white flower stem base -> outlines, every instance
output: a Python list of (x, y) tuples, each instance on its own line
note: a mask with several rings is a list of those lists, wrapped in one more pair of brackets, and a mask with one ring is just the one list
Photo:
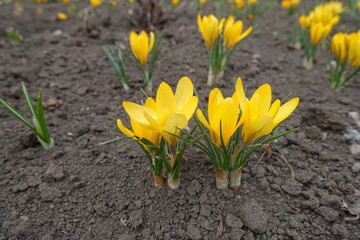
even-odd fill
[(47, 150), (52, 149), (50, 148), (54, 147), (54, 142), (52, 138), (50, 138), (50, 143), (48, 143), (44, 142), (41, 138), (37, 137), (38, 140), (41, 144), (44, 149)]
[(168, 186), (173, 190), (175, 190), (179, 188), (180, 182), (180, 177), (177, 179), (173, 179), (172, 175), (171, 177), (170, 175), (167, 180)]
[(234, 191), (236, 191), (240, 189), (241, 185), (241, 175), (243, 167), (241, 165), (241, 167), (232, 171), (230, 171), (230, 179), (229, 188)]
[(164, 177), (162, 176), (155, 175), (155, 173), (153, 173), (153, 178), (154, 186), (157, 188), (159, 188), (163, 186), (164, 182)]
[(313, 58), (306, 58), (305, 56), (304, 60), (303, 65), (307, 70), (311, 70), (312, 69), (314, 65), (313, 62)]
[(228, 189), (229, 183), (229, 172), (228, 170), (224, 170), (219, 168), (215, 168), (216, 185), (216, 189), (220, 190), (227, 189)]
[(213, 73), (213, 72), (210, 68), (208, 75), (208, 80), (207, 82), (208, 86), (211, 86), (215, 83), (213, 82), (218, 82), (223, 78), (224, 72), (224, 71)]

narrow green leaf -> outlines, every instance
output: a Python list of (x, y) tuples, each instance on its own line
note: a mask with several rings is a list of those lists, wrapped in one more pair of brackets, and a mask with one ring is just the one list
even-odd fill
[(27, 119), (20, 114), (17, 110), (4, 100), (0, 98), (0, 103), (4, 105), (5, 108), (9, 111), (17, 118), (30, 128), (35, 134), (37, 133), (36, 130)]

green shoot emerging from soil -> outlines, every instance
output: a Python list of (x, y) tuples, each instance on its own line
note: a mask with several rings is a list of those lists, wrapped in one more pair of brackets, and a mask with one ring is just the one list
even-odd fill
[(51, 149), (54, 145), (53, 139), (50, 136), (45, 120), (43, 108), (42, 103), (42, 93), (41, 88), (38, 93), (37, 102), (36, 106), (34, 106), (27, 91), (25, 84), (22, 81), (21, 85), (22, 89), (26, 102), (27, 106), (32, 117), (33, 125), (20, 113), (13, 107), (7, 102), (0, 97), (0, 103), (4, 105), (6, 109), (7, 109), (16, 117), (31, 129), (35, 134), (37, 138), (45, 150)]
[(20, 32), (20, 31), (13, 28), (14, 27), (9, 27), (6, 29), (6, 33), (8, 38), (11, 43), (16, 44), (21, 43), (19, 42), (23, 41), (23, 37)]

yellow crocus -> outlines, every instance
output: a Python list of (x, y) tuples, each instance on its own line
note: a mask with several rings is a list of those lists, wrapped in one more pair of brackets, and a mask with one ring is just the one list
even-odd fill
[(172, 0), (172, 4), (173, 6), (177, 6), (180, 2), (180, 0)]
[(185, 128), (195, 111), (198, 103), (198, 98), (193, 95), (193, 85), (190, 79), (184, 76), (178, 83), (175, 94), (173, 92), (170, 86), (166, 83), (162, 82), (159, 87), (156, 96), (156, 101), (151, 98), (146, 99), (148, 105), (144, 106), (129, 102), (124, 102), (123, 105), (125, 110), (133, 121), (134, 121), (143, 127), (159, 133), (170, 145), (174, 146), (177, 140), (175, 135), (179, 135), (181, 129)]
[(207, 121), (202, 112), (198, 108), (197, 115), (199, 120), (205, 127), (209, 129), (210, 135), (212, 140), (218, 147), (222, 147), (222, 143), (221, 139), (222, 139), (225, 147), (229, 144), (231, 138), (235, 132), (240, 126), (242, 122), (239, 118), (239, 100), (235, 92), (232, 97), (224, 98), (221, 92), (217, 87), (211, 91), (208, 102), (208, 119)]
[(250, 21), (253, 21), (254, 17), (254, 15), (252, 14), (248, 14), (247, 17)]
[(267, 84), (262, 85), (255, 91), (250, 100), (246, 99), (241, 78), (238, 78), (236, 85), (236, 92), (238, 95), (241, 110), (242, 114), (241, 118), (243, 119), (242, 132), (242, 139), (244, 143), (248, 143), (253, 142), (260, 137), (266, 135), (270, 134), (274, 129), (294, 111), (298, 104), (300, 98), (294, 98), (287, 102), (281, 106), (281, 101), (277, 99), (274, 103), (271, 104), (272, 99), (271, 86)]
[(130, 34), (130, 47), (134, 55), (139, 62), (140, 64), (144, 65), (147, 63), (147, 59), (149, 54), (153, 47), (155, 39), (155, 36), (153, 32), (150, 32), (150, 38), (149, 40), (148, 34), (144, 31), (142, 31), (138, 36), (133, 30)]
[(357, 6), (357, 7), (360, 12), (360, 1), (358, 1)]
[(240, 41), (249, 35), (252, 31), (252, 27), (249, 27), (245, 32), (241, 32), (243, 31), (243, 22), (240, 20), (234, 22), (234, 19), (231, 15), (227, 20), (225, 24), (223, 35), (224, 35), (224, 40), (226, 48), (229, 49), (233, 47), (235, 45)]
[(301, 0), (282, 0), (281, 4), (283, 8), (288, 9), (289, 9), (298, 5), (300, 1)]
[(335, 55), (338, 60), (342, 63), (346, 60), (348, 52), (348, 35), (343, 33), (338, 33), (334, 35), (331, 41), (331, 49), (332, 51)]
[[(153, 144), (156, 146), (158, 146), (160, 142), (160, 138), (161, 136), (157, 131), (153, 131), (152, 129), (145, 127), (139, 124), (131, 118), (130, 119), (131, 125), (133, 130), (132, 131), (124, 126), (121, 120), (119, 118), (117, 121), (117, 125), (120, 131), (127, 136), (130, 137), (144, 138), (148, 140)], [(150, 99), (146, 99), (144, 106), (150, 108), (152, 107), (152, 103)]]
[(308, 27), (309, 27), (311, 23), (311, 19), (308, 16), (302, 15), (298, 18), (300, 19), (298, 20), (300, 25), (302, 29), (303, 30), (304, 30)]
[(57, 19), (62, 20), (67, 20), (68, 18), (69, 17), (65, 14), (61, 12), (58, 12), (57, 15)]
[(349, 45), (348, 52), (349, 66), (353, 68), (356, 67), (360, 66), (360, 31), (356, 33), (349, 34)]
[(90, 0), (90, 4), (92, 7), (96, 7), (100, 5), (101, 5), (102, 1), (101, 3), (101, 0)]
[(128, 0), (129, 3), (133, 3), (135, 1), (133, 0)]
[(218, 19), (213, 15), (206, 16), (200, 17), (202, 16), (198, 15), (197, 20), (198, 26), (204, 40), (208, 47), (212, 47), (214, 44), (219, 35), (220, 24)]
[(316, 46), (324, 39), (328, 36), (331, 31), (332, 27), (331, 25), (324, 25), (321, 21), (310, 26), (310, 40), (313, 45)]
[(207, 0), (199, 0), (199, 2), (202, 6), (203, 5), (205, 4)]
[(245, 0), (235, 0), (234, 3), (235, 4), (237, 8), (241, 9), (246, 5)]
[(257, 0), (248, 0), (247, 3), (247, 5), (251, 6), (252, 5), (256, 4)]
[(63, 3), (67, 3), (66, 4), (70, 2), (70, 0), (63, 0)]

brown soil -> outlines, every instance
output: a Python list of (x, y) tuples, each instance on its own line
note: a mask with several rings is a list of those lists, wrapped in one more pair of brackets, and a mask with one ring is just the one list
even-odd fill
[[(20, 89), (20, 81), (25, 81), (33, 97), (38, 88), (43, 88), (44, 102), (50, 99), (62, 100), (63, 105), (46, 109), (46, 118), (56, 146), (45, 152), (24, 125), (1, 107), (0, 150), (0, 239), (215, 239), (219, 228), (224, 231), (218, 239), (360, 239), (360, 221), (347, 221), (351, 214), (340, 207), (339, 202), (343, 200), (352, 206), (360, 201), (360, 176), (354, 166), (360, 162), (349, 151), (350, 143), (344, 139), (344, 132), (349, 127), (360, 130), (348, 115), (350, 111), (360, 112), (360, 80), (358, 75), (340, 94), (329, 89), (329, 73), (326, 67), (329, 56), (320, 49), (317, 64), (312, 71), (302, 69), (303, 51), (287, 46), (288, 17), (279, 7), (257, 19), (257, 32), (241, 44), (235, 54), (222, 82), (217, 85), (228, 97), (233, 90), (233, 79), (241, 76), (251, 92), (263, 83), (272, 84), (274, 97), (283, 98), (290, 92), (301, 98), (300, 106), (285, 124), (282, 130), (300, 126), (301, 130), (285, 137), (272, 147), (274, 155), (255, 166), (262, 152), (255, 154), (243, 169), (241, 189), (237, 192), (215, 190), (214, 170), (208, 157), (191, 146), (186, 153), (188, 161), (184, 162), (180, 188), (174, 191), (166, 187), (159, 189), (153, 187), (152, 174), (142, 153), (136, 145), (120, 147), (115, 144), (99, 146), (100, 142), (114, 138), (116, 134), (103, 127), (116, 125), (109, 117), (128, 119), (121, 105), (124, 100), (139, 102), (143, 95), (140, 90), (141, 81), (135, 72), (129, 72), (133, 88), (125, 93), (115, 73), (100, 50), (100, 46), (120, 41), (128, 46), (128, 33), (133, 29), (125, 19), (104, 9), (91, 19), (92, 32), (84, 32), (81, 21), (75, 17), (63, 22), (53, 20), (59, 5), (50, 5), (41, 16), (28, 6), (20, 17), (11, 15), (12, 4), (0, 5), (0, 95), (24, 113), (26, 108)], [(162, 80), (174, 86), (182, 76), (190, 76), (204, 104), (210, 89), (207, 85), (207, 55), (196, 24), (196, 11), (190, 8), (175, 14), (168, 14), (164, 29), (163, 47), (154, 76), (155, 90)], [(25, 41), (19, 45), (10, 45), (3, 30), (9, 25), (22, 31)], [(61, 36), (53, 36), (53, 32), (60, 29), (64, 32)], [(338, 29), (347, 29), (348, 23), (339, 23)], [(294, 169), (295, 179), (293, 179), (288, 164)]]

